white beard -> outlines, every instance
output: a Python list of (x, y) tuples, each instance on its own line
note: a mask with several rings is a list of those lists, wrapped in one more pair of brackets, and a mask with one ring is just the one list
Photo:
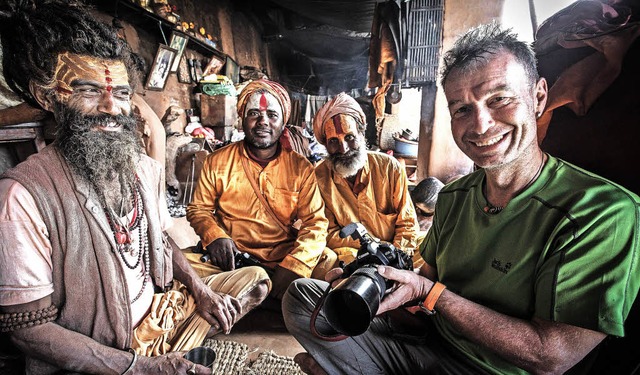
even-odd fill
[(330, 156), (328, 159), (335, 173), (344, 178), (355, 176), (361, 168), (363, 168), (367, 160), (367, 152), (364, 147), (360, 147), (352, 157), (346, 158), (341, 158), (334, 156)]

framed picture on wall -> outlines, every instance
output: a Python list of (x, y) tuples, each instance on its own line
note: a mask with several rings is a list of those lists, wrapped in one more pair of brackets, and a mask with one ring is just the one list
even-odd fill
[(145, 88), (150, 90), (161, 91), (164, 89), (171, 67), (175, 59), (178, 50), (168, 47), (170, 46), (160, 44), (146, 82)]
[(218, 57), (214, 55), (211, 58), (207, 64), (203, 73), (203, 76), (207, 76), (213, 74), (218, 74), (221, 72), (222, 68), (225, 63), (225, 59), (223, 58)]
[(189, 70), (188, 62), (187, 61), (187, 55), (183, 55), (180, 60), (179, 63), (179, 67), (177, 73), (177, 77), (179, 82), (182, 83), (192, 83), (191, 78)]
[(169, 47), (177, 50), (177, 53), (171, 68), (170, 72), (176, 72), (180, 63), (181, 58), (185, 49), (188, 39), (187, 35), (174, 31), (171, 36)]
[(238, 65), (231, 57), (227, 56), (226, 58), (225, 67), (225, 75), (231, 79), (231, 80), (234, 84), (238, 84), (239, 82), (239, 69)]

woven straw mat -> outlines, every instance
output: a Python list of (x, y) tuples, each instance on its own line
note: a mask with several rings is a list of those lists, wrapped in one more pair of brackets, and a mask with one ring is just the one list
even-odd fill
[(236, 375), (304, 375), (299, 366), (290, 357), (280, 356), (271, 351), (260, 353), (257, 359), (251, 364), (248, 359), (250, 350), (246, 344), (230, 341), (208, 339), (204, 341), (203, 346), (210, 347), (216, 351), (216, 359), (213, 365), (213, 374)]

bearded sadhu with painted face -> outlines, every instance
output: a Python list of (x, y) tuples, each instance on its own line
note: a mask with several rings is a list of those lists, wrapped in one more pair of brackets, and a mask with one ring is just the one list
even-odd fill
[(372, 236), (391, 243), (397, 248), (413, 253), (418, 246), (419, 228), (414, 207), (408, 191), (408, 182), (405, 170), (396, 159), (384, 153), (367, 151), (365, 137), (366, 117), (357, 101), (345, 93), (341, 93), (326, 104), (315, 115), (313, 124), (316, 139), (325, 146), (329, 155), (326, 160), (316, 167), (316, 174), (321, 193), (326, 205), (325, 213), (329, 221), (327, 246), (335, 251), (340, 259), (348, 263), (354, 259), (359, 247), (359, 242), (351, 238), (340, 238), (339, 233), (343, 227), (353, 222), (361, 222)]
[(247, 268), (241, 273), (216, 275), (203, 280), (198, 276), (172, 240), (164, 232), (169, 223), (160, 164), (142, 154), (134, 131), (135, 121), (131, 110), (134, 76), (128, 67), (133, 66), (131, 51), (112, 29), (93, 18), (78, 2), (11, 2), (0, 6), (0, 24), (6, 81), (27, 101), (53, 113), (58, 127), (56, 141), (3, 175), (0, 184), (0, 329), (25, 356), (25, 372), (29, 374), (47, 374), (72, 372), (133, 374), (172, 373), (208, 374), (212, 370), (184, 359), (182, 351), (201, 345), (205, 337), (230, 329), (239, 318), (266, 297), (269, 285), (266, 273), (258, 267)]
[(290, 113), (290, 101), (287, 91), (279, 84), (269, 80), (261, 79), (248, 84), (239, 94), (237, 107), (239, 116), (242, 120), (245, 139), (215, 151), (204, 162), (192, 202), (187, 206), (187, 219), (201, 239), (204, 251), (210, 258), (210, 262), (200, 263), (198, 254), (186, 254), (201, 275), (236, 269), (234, 259), (238, 253), (248, 253), (270, 271), (273, 284), (270, 302), (279, 302), (285, 290), (294, 279), (311, 276), (321, 278), (334, 264), (337, 257), (326, 247), (327, 220), (324, 216), (324, 204), (317, 186), (313, 166), (301, 155), (283, 146), (280, 140)]

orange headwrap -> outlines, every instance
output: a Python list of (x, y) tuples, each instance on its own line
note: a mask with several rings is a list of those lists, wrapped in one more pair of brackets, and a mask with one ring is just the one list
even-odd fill
[(265, 91), (271, 94), (277, 99), (281, 106), (283, 115), (283, 123), (287, 124), (291, 111), (291, 102), (288, 94), (285, 88), (276, 82), (264, 79), (261, 79), (251, 82), (239, 93), (237, 104), (237, 110), (239, 118), (243, 119), (245, 115), (245, 109), (248, 101), (252, 94), (262, 91)]
[(318, 110), (314, 118), (313, 123), (314, 134), (317, 141), (323, 145), (326, 145), (326, 137), (324, 123), (336, 115), (343, 114), (351, 116), (358, 122), (358, 130), (363, 133), (366, 126), (366, 117), (359, 103), (350, 96), (345, 93), (340, 93)]

